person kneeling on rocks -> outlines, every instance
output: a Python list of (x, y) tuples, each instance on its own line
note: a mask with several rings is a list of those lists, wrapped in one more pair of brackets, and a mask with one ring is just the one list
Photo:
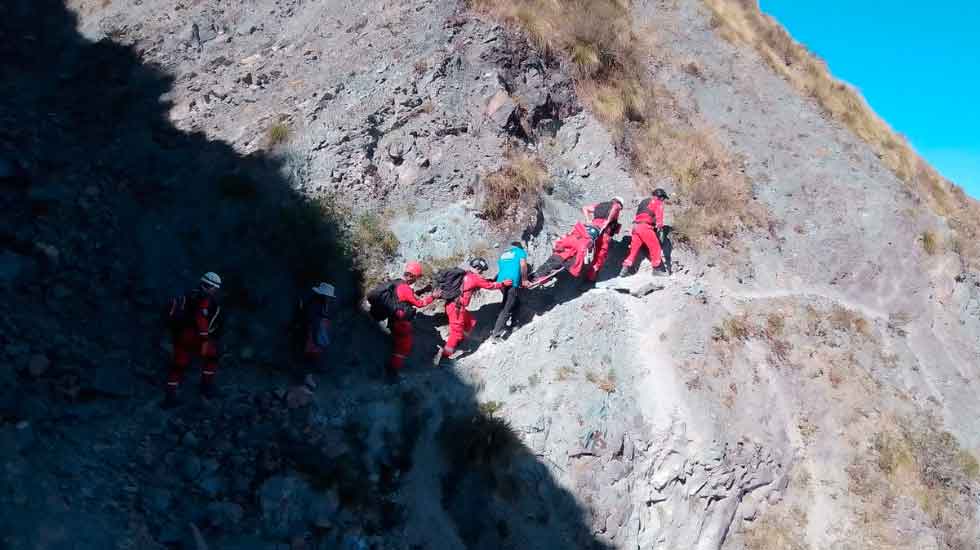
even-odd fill
[(457, 346), (463, 341), (476, 326), (476, 320), (469, 311), (468, 307), (473, 295), (480, 289), (500, 290), (511, 285), (513, 281), (495, 282), (486, 280), (482, 275), (489, 267), (487, 261), (482, 258), (472, 258), (469, 263), (470, 267), (476, 271), (470, 271), (457, 268), (443, 271), (436, 275), (436, 279), (440, 295), (446, 301), (445, 310), (449, 324), (449, 335), (444, 345), (435, 359), (437, 365), (441, 359), (451, 358), (456, 351)]
[(217, 396), (215, 381), (219, 355), (216, 334), (221, 309), (216, 296), (222, 284), (221, 278), (215, 273), (209, 272), (202, 276), (197, 288), (172, 300), (168, 312), (168, 318), (173, 340), (173, 358), (166, 385), (165, 398), (162, 404), (163, 408), (171, 408), (178, 403), (178, 390), (186, 370), (193, 358), (198, 357), (203, 361), (200, 387), (202, 395), (207, 398), (213, 398)]

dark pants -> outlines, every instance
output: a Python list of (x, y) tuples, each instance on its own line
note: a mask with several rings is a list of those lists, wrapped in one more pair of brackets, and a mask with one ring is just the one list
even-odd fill
[(502, 290), (503, 295), (502, 308), (498, 315), (493, 331), (493, 336), (501, 335), (506, 329), (508, 320), (512, 321), (512, 326), (516, 326), (520, 316), (521, 306), (521, 295), (523, 291), (520, 287), (504, 287)]
[(532, 281), (548, 276), (561, 269), (570, 267), (574, 262), (574, 257), (567, 260), (556, 254), (552, 254), (545, 263), (540, 266), (532, 273), (531, 278)]

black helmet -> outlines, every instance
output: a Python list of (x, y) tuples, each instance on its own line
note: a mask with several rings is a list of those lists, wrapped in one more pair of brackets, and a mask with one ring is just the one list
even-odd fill
[(469, 263), (470, 267), (476, 270), (481, 273), (489, 269), (489, 265), (485, 258), (477, 257), (470, 260)]
[(665, 190), (661, 188), (658, 188), (653, 191), (652, 195), (659, 198), (663, 200), (667, 200), (670, 198), (669, 197)]

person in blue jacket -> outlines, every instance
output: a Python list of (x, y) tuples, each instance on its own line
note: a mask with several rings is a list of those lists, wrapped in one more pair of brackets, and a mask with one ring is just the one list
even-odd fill
[(503, 294), (502, 308), (499, 313), (492, 334), (495, 339), (501, 338), (507, 327), (508, 321), (511, 321), (512, 329), (520, 318), (521, 306), (521, 296), (524, 288), (527, 284), (527, 254), (521, 242), (514, 240), (508, 250), (501, 255), (498, 261), (498, 271), (496, 282), (501, 283), (508, 281), (512, 282), (509, 286), (505, 286), (500, 290)]

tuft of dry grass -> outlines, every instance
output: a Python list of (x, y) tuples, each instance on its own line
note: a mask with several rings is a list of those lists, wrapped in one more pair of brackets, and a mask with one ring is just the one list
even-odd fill
[(592, 371), (586, 371), (586, 380), (595, 385), (602, 391), (608, 393), (614, 393), (616, 390), (616, 382), (615, 373), (611, 370), (604, 376), (599, 375)]
[(400, 244), (399, 239), (384, 222), (384, 218), (375, 214), (364, 214), (357, 218), (356, 222), (350, 230), (350, 247), (356, 259), (358, 266), (364, 274), (368, 289), (384, 277), (385, 267), (396, 255)]
[(944, 178), (923, 160), (911, 146), (872, 110), (857, 90), (833, 77), (826, 64), (801, 44), (795, 41), (777, 21), (761, 12), (755, 0), (703, 0), (712, 11), (712, 25), (718, 25), (721, 35), (730, 41), (744, 43), (754, 48), (768, 65), (800, 91), (814, 98), (831, 118), (840, 122), (871, 146), (883, 163), (937, 214), (946, 217), (957, 238), (971, 244), (959, 253), (966, 261), (976, 264), (980, 259), (980, 204), (966, 196), (962, 190)]
[(923, 249), (928, 255), (933, 256), (940, 252), (941, 245), (940, 242), (940, 238), (933, 230), (927, 230), (922, 233), (920, 238)]
[(785, 327), (785, 321), (782, 315), (775, 313), (771, 313), (767, 316), (766, 327), (767, 331), (771, 337), (777, 337), (782, 335)]
[(720, 325), (715, 327), (713, 336), (716, 341), (730, 342), (735, 341), (744, 341), (749, 339), (754, 334), (756, 329), (746, 315), (739, 316), (734, 316), (724, 319)]
[(571, 367), (567, 366), (562, 366), (557, 370), (556, 375), (556, 381), (564, 381), (569, 379), (575, 374), (575, 369)]
[(481, 208), (483, 215), (491, 221), (500, 221), (513, 208), (532, 201), (536, 205), (548, 179), (548, 174), (544, 164), (539, 158), (524, 154), (512, 154), (508, 155), (506, 165), (483, 178), (483, 198)]
[(499, 401), (487, 401), (479, 404), (479, 409), (480, 413), (486, 416), (493, 416), (503, 408), (503, 404)]
[(291, 129), (284, 121), (278, 121), (270, 126), (267, 130), (266, 134), (267, 142), (270, 147), (275, 147), (288, 141), (291, 136)]

